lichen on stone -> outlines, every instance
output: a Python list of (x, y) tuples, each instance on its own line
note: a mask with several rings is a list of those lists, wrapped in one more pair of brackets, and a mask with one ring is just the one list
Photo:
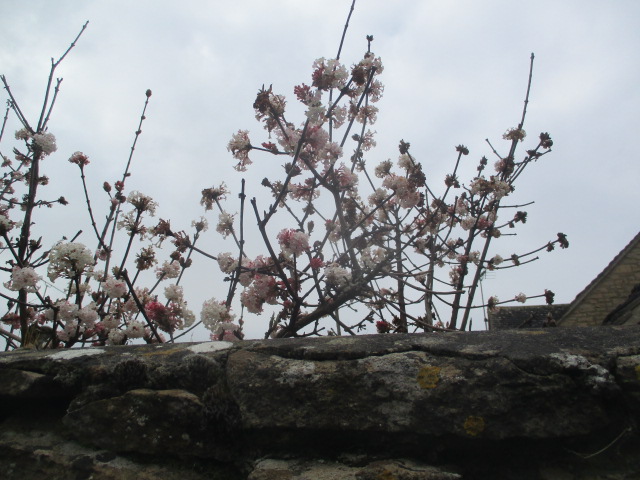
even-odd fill
[(467, 434), (474, 437), (477, 436), (485, 430), (485, 422), (483, 417), (477, 416), (468, 416), (464, 423), (464, 429)]
[(436, 387), (440, 379), (440, 375), (441, 368), (437, 366), (432, 366), (428, 365), (421, 368), (417, 376), (417, 381), (421, 388), (426, 389), (432, 389)]

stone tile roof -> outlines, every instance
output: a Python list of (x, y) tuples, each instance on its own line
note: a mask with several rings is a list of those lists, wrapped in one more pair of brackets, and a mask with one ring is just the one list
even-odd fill
[(497, 330), (521, 328), (542, 328), (548, 314), (551, 313), (553, 319), (557, 321), (562, 317), (569, 307), (569, 304), (559, 304), (557, 305), (519, 306), (505, 307), (501, 307), (495, 312), (489, 312), (488, 318), (490, 330)]

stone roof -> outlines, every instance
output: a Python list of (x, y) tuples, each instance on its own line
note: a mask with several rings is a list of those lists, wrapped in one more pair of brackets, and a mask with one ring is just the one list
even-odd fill
[(548, 314), (551, 313), (552, 318), (557, 321), (562, 317), (569, 307), (569, 304), (560, 304), (556, 305), (520, 306), (503, 307), (499, 307), (496, 312), (489, 312), (488, 319), (490, 330), (499, 330), (521, 328), (542, 328)]

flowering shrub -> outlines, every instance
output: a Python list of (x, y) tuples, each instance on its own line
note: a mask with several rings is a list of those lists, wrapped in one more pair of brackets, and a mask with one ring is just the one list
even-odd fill
[[(233, 134), (227, 146), (237, 172), (249, 172), (256, 154), (283, 158), (281, 174), (261, 181), (274, 200), (261, 213), (255, 197), (250, 200), (251, 212), (247, 212), (244, 178), (241, 185), (239, 213), (230, 213), (224, 206), (229, 190), (225, 184), (203, 189), (200, 202), (206, 212), (217, 210), (216, 232), (238, 249), (233, 252), (206, 253), (196, 245), (209, 226), (204, 217), (192, 223), (193, 232), (173, 231), (169, 220), (153, 220), (159, 204), (139, 191), (127, 191), (132, 156), (119, 180), (102, 184), (106, 213), (102, 226), (96, 220), (93, 192), (88, 191), (85, 174), (90, 168), (90, 157), (81, 151), (73, 153), (68, 162), (78, 166), (93, 235), (93, 249), (73, 236), (47, 245), (34, 238), (32, 214), (40, 208), (66, 204), (66, 199), (41, 200), (41, 189), (49, 180), (40, 172), (46, 157), (57, 151), (55, 136), (48, 131), (49, 117), (59, 91), (60, 79), (49, 97), (54, 71), (84, 33), (86, 23), (70, 47), (53, 65), (41, 116), (35, 124), (25, 117), (4, 76), (0, 77), (9, 96), (7, 113), (13, 113), (21, 126), (14, 136), (20, 143), (11, 159), (3, 154), (0, 200), (0, 231), (8, 281), (4, 283), (8, 308), (1, 319), (0, 333), (9, 348), (28, 346), (54, 348), (81, 345), (119, 345), (138, 338), (148, 342), (174, 341), (179, 331), (196, 326), (196, 316), (188, 306), (180, 282), (195, 254), (214, 260), (228, 282), (226, 298), (211, 298), (202, 305), (199, 321), (210, 331), (212, 339), (233, 341), (243, 338), (244, 314), (271, 313), (266, 336), (358, 333), (370, 325), (382, 333), (469, 328), (469, 313), (475, 308), (498, 309), (498, 298), (476, 302), (476, 291), (484, 272), (532, 262), (538, 250), (569, 246), (563, 233), (536, 251), (502, 257), (491, 249), (505, 230), (527, 221), (526, 211), (502, 218), (503, 202), (515, 191), (515, 182), (527, 166), (549, 153), (553, 143), (548, 133), (543, 133), (519, 158), (516, 149), (526, 138), (524, 124), (528, 92), (521, 121), (503, 135), (506, 154), (489, 145), (497, 159), (490, 174), (486, 156), (479, 159), (476, 176), (465, 182), (458, 177), (460, 162), (471, 153), (463, 144), (456, 147), (456, 160), (441, 189), (427, 183), (423, 165), (410, 153), (410, 143), (400, 140), (398, 162), (387, 160), (372, 165), (367, 157), (376, 144), (372, 127), (380, 113), (376, 104), (383, 96), (383, 61), (370, 50), (373, 37), (367, 37), (367, 49), (360, 60), (349, 66), (337, 58), (314, 60), (309, 81), (292, 87), (295, 98), (304, 107), (304, 115), (296, 122), (288, 118), (287, 98), (263, 86), (252, 105), (268, 139), (253, 144), (246, 129)], [(152, 91), (148, 90), (131, 151), (133, 156)], [(254, 225), (259, 241), (248, 245), (245, 230)], [(526, 302), (528, 296), (521, 292), (509, 301)], [(162, 244), (172, 245), (166, 257), (160, 258)], [(551, 304), (554, 293), (547, 290), (541, 295)], [(39, 273), (46, 267), (46, 279)]]
[[(478, 161), (477, 175), (464, 183), (458, 173), (462, 159), (470, 154), (468, 148), (459, 144), (453, 170), (444, 178), (443, 190), (427, 183), (422, 164), (411, 154), (409, 142), (400, 141), (398, 161), (384, 160), (370, 169), (367, 152), (377, 144), (371, 128), (379, 114), (375, 103), (382, 97), (382, 61), (370, 49), (373, 38), (367, 36), (368, 48), (361, 60), (348, 68), (338, 60), (321, 58), (312, 63), (311, 83), (294, 86), (293, 93), (306, 109), (304, 117), (297, 125), (287, 117), (287, 98), (262, 87), (253, 105), (259, 122), (275, 142), (252, 142), (246, 129), (233, 134), (228, 146), (239, 172), (250, 171), (253, 155), (267, 154), (285, 157), (281, 178), (265, 178), (261, 184), (270, 190), (274, 201), (261, 215), (255, 198), (250, 201), (264, 247), (257, 261), (248, 257), (243, 235), (235, 239), (240, 252), (236, 256), (227, 252), (218, 256), (219, 267), (229, 278), (231, 285), (225, 305), (231, 307), (236, 287), (245, 287), (240, 295), (240, 311), (261, 314), (269, 303), (272, 315), (267, 335), (277, 336), (355, 333), (372, 323), (380, 333), (470, 328), (469, 313), (476, 308), (498, 309), (497, 297), (490, 297), (486, 303), (476, 301), (477, 288), (485, 272), (521, 265), (537, 259), (537, 251), (569, 246), (564, 234), (531, 252), (510, 255), (510, 265), (489, 247), (505, 231), (527, 221), (526, 211), (502, 219), (503, 203), (515, 190), (515, 182), (525, 168), (550, 152), (553, 142), (547, 133), (540, 134), (534, 145), (517, 160), (516, 150), (526, 137), (524, 126), (529, 87), (521, 121), (502, 135), (508, 146), (504, 155), (488, 144), (497, 159), (491, 169), (485, 156)], [(243, 202), (239, 218), (217, 230), (224, 236), (245, 229)], [(267, 226), (272, 223), (292, 225), (276, 235), (277, 244), (268, 237)], [(527, 296), (521, 292), (508, 301), (526, 302)], [(221, 211), (220, 218), (231, 219), (219, 202), (215, 204)], [(545, 297), (550, 304), (553, 299), (547, 293), (528, 298)], [(208, 205), (208, 192), (203, 192), (202, 204)]]

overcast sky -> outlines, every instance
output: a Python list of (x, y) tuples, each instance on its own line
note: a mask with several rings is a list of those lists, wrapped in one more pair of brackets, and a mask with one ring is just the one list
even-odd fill
[[(373, 51), (383, 59), (385, 92), (376, 125), (378, 148), (368, 155), (370, 164), (396, 157), (398, 140), (410, 141), (412, 154), (422, 162), (430, 184), (439, 187), (455, 161), (455, 145), (464, 144), (470, 149), (464, 179), (472, 176), (479, 157), (491, 154), (485, 138), (504, 151), (503, 132), (520, 120), (531, 51), (536, 55), (532, 89), (526, 125), (531, 147), (542, 130), (551, 133), (555, 147), (517, 181), (513, 202), (534, 201), (527, 224), (518, 229), (520, 247), (495, 242), (496, 251), (505, 257), (541, 245), (561, 232), (567, 233), (571, 248), (546, 254), (534, 264), (501, 272), (483, 283), (485, 292), (506, 300), (521, 291), (533, 295), (547, 288), (556, 292), (556, 303), (570, 302), (638, 232), (640, 213), (638, 136), (640, 132), (640, 2), (633, 0), (602, 1), (416, 0), (358, 0), (341, 58), (348, 64), (358, 61), (366, 48), (365, 34), (374, 35)], [(58, 152), (46, 160), (45, 171), (53, 180), (46, 192), (53, 198), (63, 193), (73, 205), (45, 212), (59, 225), (80, 225), (86, 232), (80, 240), (95, 248), (84, 213), (77, 168), (66, 159), (80, 149), (92, 159), (87, 171), (99, 206), (102, 181), (116, 181), (124, 168), (147, 88), (154, 90), (127, 188), (152, 195), (161, 205), (157, 216), (171, 219), (175, 229), (187, 228), (203, 211), (199, 204), (201, 190), (225, 181), (236, 196), (241, 178), (226, 147), (232, 133), (247, 128), (256, 140), (265, 141), (251, 105), (263, 83), (293, 100), (293, 86), (310, 80), (312, 62), (319, 57), (334, 57), (351, 0), (302, 1), (272, 0), (205, 1), (125, 0), (4, 0), (0, 24), (0, 66), (28, 117), (33, 119), (39, 112), (51, 57), (59, 57), (87, 19), (90, 26), (56, 74), (65, 78), (49, 129), (57, 136)], [(186, 279), (187, 300), (198, 314), (203, 300), (220, 293), (218, 266), (204, 260)], [(245, 174), (248, 197), (258, 195), (262, 178), (276, 169), (276, 157), (265, 156)], [(267, 317), (253, 317), (245, 327), (249, 337), (259, 337), (266, 328)], [(220, 251), (214, 232), (205, 238), (207, 251)], [(218, 215), (208, 215), (214, 228)], [(484, 327), (477, 318), (473, 328)], [(202, 332), (191, 339), (205, 339)], [(11, 153), (3, 142), (3, 154)]]

